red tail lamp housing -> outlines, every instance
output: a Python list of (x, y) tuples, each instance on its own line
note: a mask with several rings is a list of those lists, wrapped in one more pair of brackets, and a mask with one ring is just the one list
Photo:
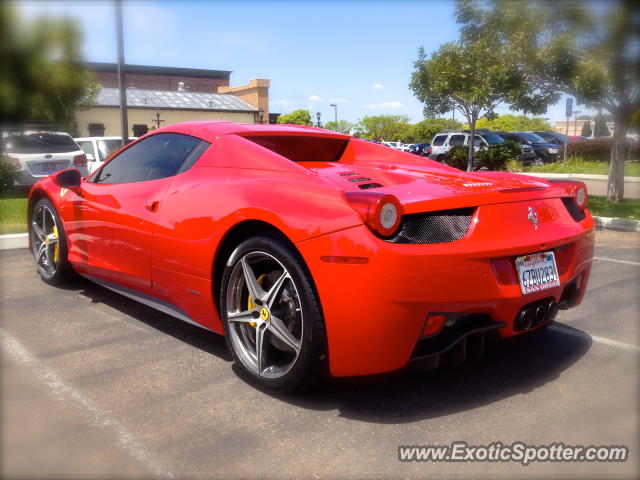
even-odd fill
[(395, 196), (378, 192), (367, 192), (351, 191), (345, 193), (347, 199), (353, 207), (362, 217), (368, 228), (380, 236), (385, 237), (393, 236), (398, 230), (402, 221), (403, 209), (401, 204)]
[(87, 158), (85, 154), (79, 154), (81, 155), (76, 155), (73, 159), (73, 166), (76, 167), (86, 167), (87, 165)]
[(587, 200), (587, 188), (584, 182), (569, 180), (548, 180), (549, 182), (559, 186), (565, 189), (565, 190), (574, 201), (580, 210), (584, 210), (586, 206)]

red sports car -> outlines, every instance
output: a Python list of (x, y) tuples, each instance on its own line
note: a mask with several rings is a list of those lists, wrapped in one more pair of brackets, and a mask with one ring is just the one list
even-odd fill
[(481, 352), (486, 333), (508, 337), (547, 326), (561, 309), (576, 306), (584, 296), (591, 268), (594, 242), (594, 221), (586, 208), (586, 186), (578, 182), (551, 182), (527, 176), (494, 172), (469, 173), (367, 141), (311, 127), (233, 124), (224, 122), (198, 122), (172, 125), (155, 131), (124, 147), (90, 177), (81, 180), (78, 170), (63, 170), (35, 184), (29, 196), (30, 242), (41, 278), (55, 284), (75, 272), (108, 288), (195, 325), (225, 335), (235, 361), (248, 376), (269, 389), (290, 390), (308, 387), (327, 371), (335, 377), (373, 374), (398, 369), (413, 361), (436, 365), (442, 355), (460, 359)]

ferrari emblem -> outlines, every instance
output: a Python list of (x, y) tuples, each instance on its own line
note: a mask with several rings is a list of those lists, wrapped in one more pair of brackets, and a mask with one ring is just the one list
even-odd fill
[(536, 211), (531, 207), (529, 207), (528, 210), (528, 220), (532, 223), (535, 230), (537, 230), (538, 226), (538, 215)]
[(266, 321), (269, 317), (269, 313), (267, 308), (263, 307), (260, 311), (260, 316), (263, 321)]

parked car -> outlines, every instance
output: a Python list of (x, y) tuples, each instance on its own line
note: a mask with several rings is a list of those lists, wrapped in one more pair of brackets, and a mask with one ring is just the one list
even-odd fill
[[(536, 155), (533, 149), (530, 145), (521, 143), (522, 150), (522, 154), (517, 158), (525, 165), (529, 165), (533, 164), (536, 160)], [(501, 137), (493, 131), (486, 129), (478, 129), (475, 131), (483, 137), (489, 145), (494, 145), (502, 143), (506, 140)], [(469, 130), (464, 130), (465, 132), (469, 132)]]
[(572, 138), (558, 132), (534, 131), (528, 133), (531, 133), (535, 134), (542, 138), (546, 142), (551, 144), (562, 145), (564, 144), (566, 138), (568, 144), (574, 140)]
[(86, 155), (69, 134), (62, 132), (32, 130), (10, 131), (2, 133), (2, 152), (6, 154), (9, 162), (16, 171), (15, 186), (31, 186), (41, 179), (59, 171), (71, 168), (77, 168), (83, 176), (88, 174)]
[(529, 146), (533, 149), (538, 160), (544, 163), (554, 162), (557, 158), (559, 146), (558, 144), (546, 142), (543, 138), (535, 134), (527, 132), (495, 132), (506, 140), (511, 140)]
[(410, 362), (436, 365), (441, 355), (459, 360), (482, 352), (485, 333), (507, 338), (540, 329), (552, 323), (559, 309), (578, 306), (586, 291), (592, 263), (594, 221), (586, 208), (586, 188), (582, 182), (558, 182), (503, 172), (466, 172), (337, 133), (296, 126), (239, 124), (211, 121), (176, 124), (161, 128), (123, 148), (87, 179), (71, 168), (40, 181), (31, 191), (28, 201), (29, 239), (39, 276), (48, 283), (59, 284), (73, 272), (184, 321), (224, 335), (232, 356), (243, 375), (264, 388), (282, 391), (308, 388), (326, 371), (336, 377), (374, 374), (398, 370)]
[(427, 156), (428, 149), (430, 145), (429, 143), (418, 143), (416, 144), (412, 144), (409, 148), (409, 152), (420, 156)]
[(579, 141), (588, 140), (591, 138), (589, 137), (588, 137), (580, 135), (578, 136), (575, 135), (571, 135), (568, 137), (575, 141)]
[[(88, 171), (91, 173), (101, 166), (108, 156), (108, 155), (122, 147), (122, 137), (116, 136), (112, 136), (108, 137), (85, 137), (75, 138), (75, 140), (85, 153), (87, 157)], [(139, 137), (129, 137), (129, 143)]]

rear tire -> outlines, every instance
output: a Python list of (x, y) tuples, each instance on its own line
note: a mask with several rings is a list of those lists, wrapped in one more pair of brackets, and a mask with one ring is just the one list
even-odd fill
[(267, 236), (259, 236), (243, 241), (232, 253), (223, 273), (219, 303), (227, 344), (233, 358), (244, 376), (254, 383), (271, 391), (284, 392), (307, 390), (316, 385), (323, 376), (325, 368), (326, 340), (323, 317), (313, 283), (301, 257), (295, 249), (278, 239)]

